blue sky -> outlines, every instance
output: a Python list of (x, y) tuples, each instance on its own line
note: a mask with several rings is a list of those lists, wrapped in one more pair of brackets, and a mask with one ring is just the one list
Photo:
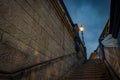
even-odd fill
[(63, 0), (65, 4), (72, 19), (74, 23), (76, 23), (80, 26), (81, 24), (85, 26), (84, 36), (87, 49), (87, 54), (88, 56), (86, 57), (89, 57), (91, 53), (92, 52), (97, 48), (98, 44), (98, 39), (101, 33), (104, 28), (106, 23), (109, 18), (110, 14), (110, 0)]

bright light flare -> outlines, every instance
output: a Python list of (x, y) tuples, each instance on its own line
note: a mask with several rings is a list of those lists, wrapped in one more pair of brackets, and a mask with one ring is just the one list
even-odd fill
[(84, 27), (81, 25), (79, 28), (80, 31), (84, 31)]

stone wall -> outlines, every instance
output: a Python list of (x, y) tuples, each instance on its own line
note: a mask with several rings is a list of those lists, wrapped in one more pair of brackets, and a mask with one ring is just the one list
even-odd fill
[(110, 48), (104, 48), (105, 56), (105, 57), (107, 61), (110, 65), (115, 71), (120, 78), (120, 57), (119, 59), (120, 54), (118, 53), (120, 53), (120, 49), (118, 48), (112, 48), (108, 47)]
[[(105, 56), (105, 57), (108, 62), (115, 71), (120, 78), (120, 47), (108, 47), (110, 48), (106, 47), (104, 48)], [(120, 32), (119, 32), (117, 40), (118, 40), (118, 46), (120, 42), (120, 40), (119, 42), (120, 38)]]
[[(63, 75), (63, 73), (69, 69), (73, 64), (78, 62), (80, 60), (76, 58), (76, 56), (74, 46), (74, 42), (73, 38), (70, 34), (66, 27), (66, 26), (62, 21), (58, 14), (51, 3), (50, 0), (0, 0), (0, 71), (2, 72), (9, 73), (13, 73), (17, 71), (28, 67), (34, 65), (65, 55), (73, 54), (73, 55), (60, 60), (41, 69), (37, 68), (33, 70), (27, 71), (30, 73), (26, 73), (22, 74), (22, 77), (15, 77), (15, 79), (12, 76), (12, 79), (16, 80), (47, 80), (51, 78), (57, 78)], [(83, 58), (81, 54), (80, 64), (84, 61), (84, 56)], [(48, 79), (43, 79), (43, 78), (47, 78)]]

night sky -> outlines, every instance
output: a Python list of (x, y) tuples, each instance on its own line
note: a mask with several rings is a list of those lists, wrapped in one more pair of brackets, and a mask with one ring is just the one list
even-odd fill
[(72, 19), (74, 23), (76, 23), (80, 26), (81, 24), (85, 26), (84, 36), (85, 40), (85, 44), (87, 48), (87, 57), (89, 57), (91, 53), (92, 52), (97, 48), (98, 44), (98, 39), (105, 26), (106, 23), (109, 18), (110, 14), (110, 0), (63, 0), (65, 4)]

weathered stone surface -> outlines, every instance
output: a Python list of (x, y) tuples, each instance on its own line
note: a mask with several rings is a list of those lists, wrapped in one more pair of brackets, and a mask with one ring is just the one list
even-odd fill
[(112, 48), (106, 48), (104, 49), (105, 53), (106, 60), (108, 61), (108, 62), (112, 67), (118, 75), (120, 78), (120, 57), (119, 59), (120, 55), (119, 52), (120, 54), (120, 49), (118, 48), (114, 48), (110, 47)]
[[(50, 2), (50, 0), (0, 0), (0, 71), (7, 72), (13, 72), (39, 63), (53, 59), (62, 56), (70, 54), (76, 53), (74, 47), (74, 41), (70, 34), (66, 28), (65, 24), (62, 21), (56, 12), (53, 6)], [(63, 75), (73, 64), (78, 62), (78, 59), (76, 58), (76, 54), (67, 57), (51, 64), (43, 68), (39, 68), (26, 72), (22, 76), (18, 78), (18, 76), (15, 77), (15, 80), (47, 80), (49, 79), (54, 80)], [(80, 62), (83, 62), (82, 57)]]
[[(64, 75), (67, 70), (68, 72), (68, 68), (72, 68), (71, 67), (73, 64), (74, 63), (78, 61), (79, 60), (77, 60), (75, 55), (72, 55), (72, 59), (71, 56), (65, 58), (61, 60), (58, 60), (58, 61), (54, 63), (53, 61), (53, 63), (46, 66), (40, 67), (42, 68), (37, 68), (28, 72), (24, 72), (23, 74), (25, 75), (19, 75), (14, 78), (16, 80), (29, 80), (27, 79), (33, 80), (37, 80), (35, 79), (40, 80), (57, 80), (58, 78), (59, 77)], [(23, 76), (21, 78), (18, 76)], [(72, 61), (74, 62), (71, 62)]]

